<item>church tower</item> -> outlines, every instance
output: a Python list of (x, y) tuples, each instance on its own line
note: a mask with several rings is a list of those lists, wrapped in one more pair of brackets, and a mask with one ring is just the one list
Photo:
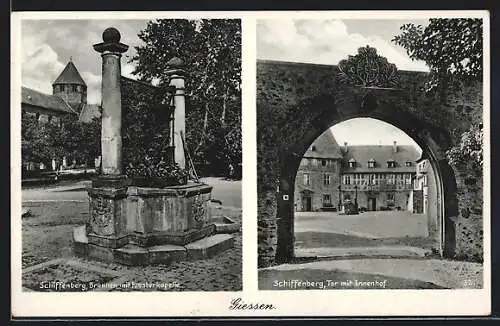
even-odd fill
[(61, 73), (56, 79), (53, 84), (53, 95), (57, 96), (65, 100), (75, 111), (80, 112), (82, 108), (87, 102), (87, 86), (76, 68), (71, 59)]

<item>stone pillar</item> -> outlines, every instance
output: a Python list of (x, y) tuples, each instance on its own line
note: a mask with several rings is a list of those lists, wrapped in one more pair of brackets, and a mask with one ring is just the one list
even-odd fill
[(173, 134), (174, 138), (173, 142), (175, 147), (174, 150), (174, 162), (178, 164), (181, 168), (186, 169), (186, 163), (183, 142), (181, 136), (185, 137), (185, 91), (184, 64), (182, 60), (176, 57), (166, 62), (170, 70), (166, 72), (170, 79), (170, 86), (175, 86), (174, 103), (175, 108), (174, 115), (174, 130)]
[(121, 84), (121, 54), (128, 50), (128, 45), (119, 42), (121, 37), (119, 31), (112, 27), (105, 30), (102, 35), (104, 43), (94, 44), (94, 49), (101, 54), (102, 58), (102, 135), (101, 143), (102, 153), (102, 174), (105, 176), (114, 176), (119, 177), (122, 173), (122, 157), (121, 120), (122, 116), (121, 109), (121, 92), (120, 88)]
[(103, 32), (103, 43), (95, 44), (94, 49), (102, 55), (102, 137), (101, 141), (102, 153), (102, 174), (92, 182), (92, 187), (88, 189), (90, 213), (90, 218), (87, 225), (88, 249), (88, 256), (103, 260), (109, 260), (112, 255), (112, 249), (120, 247), (127, 243), (126, 222), (126, 202), (127, 184), (126, 176), (122, 174), (122, 170), (121, 109), (121, 73), (120, 62), (121, 54), (128, 50), (128, 46), (119, 42), (120, 34), (117, 29), (110, 27)]

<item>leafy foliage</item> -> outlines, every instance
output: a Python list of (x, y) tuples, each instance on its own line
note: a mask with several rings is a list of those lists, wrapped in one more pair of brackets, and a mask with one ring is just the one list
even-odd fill
[(100, 155), (100, 138), (101, 128), (100, 119), (96, 118), (92, 121), (88, 123), (78, 121), (78, 116), (70, 115), (59, 117), (60, 124), (49, 122), (42, 123), (34, 116), (26, 112), (22, 113), (22, 158), (23, 162), (43, 162), (48, 166), (52, 159), (61, 160), (63, 157), (93, 166), (94, 159)]
[(138, 64), (134, 72), (144, 81), (157, 81), (161, 90), (170, 83), (166, 72), (170, 69), (166, 62), (175, 57), (180, 58), (185, 63), (186, 85), (186, 141), (195, 162), (213, 166), (212, 173), (224, 171), (230, 163), (234, 165), (241, 162), (241, 137), (237, 138), (241, 131), (241, 31), (240, 20), (219, 19), (189, 20), (180, 19), (176, 20), (158, 20), (149, 22), (144, 30), (138, 34), (144, 45), (136, 47), (137, 55), (130, 60)]
[(148, 179), (170, 179), (174, 180), (174, 184), (185, 184), (187, 181), (188, 174), (186, 170), (179, 167), (177, 164), (165, 161), (161, 157), (159, 160), (155, 157), (145, 156), (142, 162), (135, 165), (134, 167), (131, 162), (126, 168), (126, 173), (129, 177), (136, 178), (138, 177)]
[(467, 78), (482, 79), (483, 44), (482, 39), (482, 19), (473, 19), (455, 18), (453, 19), (430, 19), (429, 25), (424, 28), (420, 25), (406, 24), (401, 27), (402, 33), (393, 38), (393, 42), (405, 48), (411, 59), (425, 61), (435, 75), (451, 74), (463, 78)]
[(471, 165), (481, 171), (483, 164), (483, 134), (482, 125), (477, 124), (472, 126), (470, 130), (466, 131), (461, 135), (460, 142), (455, 146), (450, 149), (447, 153), (448, 160), (454, 165), (458, 165), (466, 163)]

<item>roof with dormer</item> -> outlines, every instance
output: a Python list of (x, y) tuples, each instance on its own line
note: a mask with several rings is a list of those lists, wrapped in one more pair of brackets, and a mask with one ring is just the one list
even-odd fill
[(70, 60), (59, 76), (56, 79), (53, 83), (53, 85), (60, 84), (73, 84), (86, 86), (86, 84), (81, 76), (78, 71), (76, 67), (71, 60)]
[[(348, 164), (344, 164), (343, 169), (342, 167), (343, 172), (416, 172), (416, 163), (419, 159), (421, 155), (417, 149), (417, 148), (411, 145), (396, 145), (396, 152), (393, 145), (352, 145), (347, 147), (347, 152), (344, 153), (344, 162), (354, 162), (356, 163), (354, 168), (350, 168)], [(387, 162), (395, 162), (395, 166), (392, 168), (387, 168)], [(373, 168), (370, 168), (367, 163), (371, 161), (375, 163)], [(406, 166), (406, 162), (411, 162), (411, 166)]]
[(311, 145), (303, 156), (307, 158), (321, 158), (340, 159), (342, 158), (342, 154), (339, 146), (330, 130), (328, 129), (315, 140)]

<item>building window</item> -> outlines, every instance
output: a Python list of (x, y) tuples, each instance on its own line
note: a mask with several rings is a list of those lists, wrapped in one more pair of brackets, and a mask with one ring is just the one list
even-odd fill
[(330, 194), (323, 194), (323, 205), (324, 207), (328, 207), (331, 206), (331, 198)]
[(395, 199), (395, 194), (393, 193), (387, 193), (387, 200), (390, 201), (394, 201)]
[(331, 178), (330, 174), (324, 174), (324, 184), (326, 185), (330, 185), (331, 179)]
[(303, 184), (306, 185), (310, 185), (310, 179), (309, 174), (305, 173), (303, 175)]
[(309, 159), (311, 160), (311, 164), (313, 167), (317, 167), (318, 163), (317, 159), (313, 158)]
[(72, 85), (72, 90), (73, 92), (77, 92), (78, 90), (78, 89), (77, 85)]
[(354, 159), (350, 159), (349, 162), (349, 168), (355, 168), (356, 166), (356, 161)]
[(398, 185), (403, 184), (403, 179), (401, 174), (397, 174), (396, 178), (396, 182)]
[(351, 179), (350, 175), (343, 175), (343, 183), (347, 185), (350, 185), (351, 183)]
[(311, 149), (312, 151), (316, 151), (316, 146), (313, 145)]
[(327, 160), (325, 159), (322, 160), (322, 165), (323, 167), (327, 166)]
[(409, 162), (405, 162), (405, 166), (407, 167), (411, 167), (412, 166), (412, 162), (408, 161)]
[(371, 174), (370, 176), (371, 182), (369, 182), (373, 185), (376, 185), (377, 183), (377, 181), (376, 174)]
[(387, 184), (395, 184), (395, 175), (393, 174), (388, 174), (387, 177)]
[(412, 181), (412, 175), (410, 174), (406, 174), (405, 177), (405, 181), (406, 185), (411, 185)]
[(395, 166), (395, 161), (391, 160), (389, 161), (387, 161), (387, 167), (390, 168), (394, 168)]
[(368, 166), (369, 168), (373, 168), (375, 167), (375, 163), (374, 159), (370, 159), (368, 162)]

